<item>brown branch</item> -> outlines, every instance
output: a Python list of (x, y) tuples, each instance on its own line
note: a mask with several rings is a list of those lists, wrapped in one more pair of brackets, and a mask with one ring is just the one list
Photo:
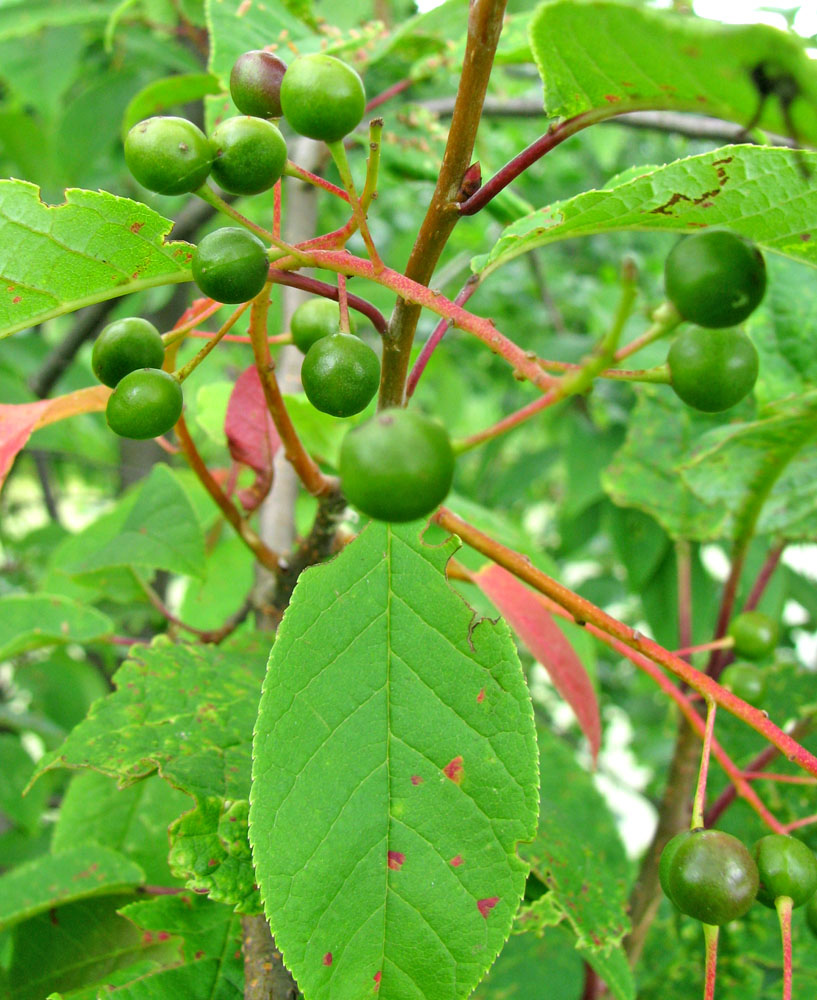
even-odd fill
[(183, 453), (195, 474), (244, 543), (249, 547), (260, 563), (273, 572), (278, 572), (278, 555), (267, 547), (219, 486), (202, 459), (189, 433), (183, 415), (177, 423), (175, 428)]
[[(427, 285), (448, 239), (459, 218), (457, 197), (462, 179), (470, 163), (484, 99), (502, 26), (506, 0), (472, 0), (469, 13), (468, 31), (463, 67), (448, 138), (436, 187), (410, 256), (405, 273), (413, 281)], [(420, 313), (419, 305), (399, 299), (391, 319), (388, 335), (384, 340), (383, 368), (379, 401), (380, 408), (403, 404), (411, 347)]]
[(245, 982), (244, 991), (244, 1000), (299, 1000), (301, 994), (293, 978), (284, 965), (281, 954), (277, 949), (270, 932), (268, 923), (263, 915), (251, 916), (244, 915), (241, 919)]
[(269, 295), (264, 291), (253, 301), (250, 325), (250, 332), (255, 360), (268, 409), (281, 441), (284, 453), (306, 489), (314, 496), (321, 496), (336, 491), (335, 481), (325, 476), (303, 446), (286, 408), (277, 380), (267, 338), (267, 316), (269, 305)]

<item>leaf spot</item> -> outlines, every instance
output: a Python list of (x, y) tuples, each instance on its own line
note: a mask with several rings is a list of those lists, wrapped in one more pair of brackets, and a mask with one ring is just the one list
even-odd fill
[(456, 784), (460, 784), (463, 776), (463, 756), (457, 756), (450, 761), (443, 769), (445, 775)]
[(378, 991), (382, 975), (382, 972), (378, 971), (379, 972), (375, 973), (373, 978), (375, 983), (374, 990), (376, 992)]
[(135, 234), (139, 233), (142, 227), (143, 229), (144, 223), (142, 222), (134, 222), (129, 227), (131, 232)]
[(453, 867), (458, 867), (460, 866), (465, 862), (461, 855), (458, 854), (452, 858), (449, 863)]
[(418, 775), (411, 775), (411, 781), (412, 785), (416, 786), (423, 783), (423, 778)]
[(405, 861), (405, 854), (397, 851), (388, 851), (388, 868), (397, 871), (401, 869)]
[(487, 919), (489, 913), (495, 906), (499, 900), (499, 897), (489, 897), (477, 901), (477, 907), (483, 918)]
[(485, 696), (485, 690), (483, 687), (479, 692), (476, 699), (478, 703), (480, 703), (484, 702)]
[(328, 966), (332, 965), (333, 960), (333, 956), (331, 952), (327, 952), (323, 957), (322, 961), (324, 966)]

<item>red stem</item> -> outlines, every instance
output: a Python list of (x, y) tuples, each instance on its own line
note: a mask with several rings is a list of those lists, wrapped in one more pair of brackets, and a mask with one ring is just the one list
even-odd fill
[(749, 705), (719, 685), (710, 677), (694, 668), (636, 630), (627, 626), (532, 565), (529, 559), (500, 544), (443, 506), (433, 517), (434, 521), (458, 536), (467, 544), (483, 554), (569, 611), (577, 623), (591, 624), (675, 675), (687, 684), (743, 721), (786, 755), (789, 760), (817, 777), (817, 758), (772, 722), (765, 713)]
[(791, 897), (782, 896), (774, 900), (779, 919), (781, 931), (783, 967), (783, 983), (782, 1000), (791, 1000), (792, 994), (792, 953), (791, 922), (793, 903)]
[(558, 392), (552, 390), (524, 407), (494, 424), (459, 441), (456, 446), (458, 452), (465, 451), (510, 430), (519, 425), (537, 413), (560, 401), (562, 397)]
[(366, 105), (364, 113), (368, 113), (393, 97), (409, 88), (414, 82), (412, 79), (406, 78), (399, 81), (379, 94), (370, 99)]
[(777, 566), (788, 543), (784, 540), (771, 548), (743, 607), (743, 611), (755, 610)]
[(281, 210), (282, 206), (281, 199), (281, 193), (282, 187), (280, 178), (274, 185), (273, 192), (274, 201), (273, 206), (273, 227), (272, 231), (275, 238), (280, 240), (281, 232)]
[(504, 188), (534, 163), (562, 142), (584, 128), (607, 117), (612, 117), (614, 113), (604, 113), (595, 109), (576, 116), (551, 127), (547, 132), (514, 157), (472, 195), (459, 205), (459, 214), (469, 216), (477, 213)]
[(705, 942), (705, 977), (704, 1000), (714, 1000), (717, 968), (717, 954), (719, 927), (703, 923)]
[[(269, 274), (270, 280), (275, 283), (298, 288), (339, 302), (339, 293), (337, 287), (323, 281), (292, 272), (271, 268)], [(382, 314), (372, 304), (356, 295), (347, 294), (348, 305), (367, 317), (381, 335), (387, 331), (387, 323)]]
[[(451, 325), (451, 320), (442, 318), (423, 347), (419, 356), (407, 379), (406, 392), (406, 399), (411, 397), (434, 351)], [(479, 287), (480, 279), (479, 275), (472, 275), (467, 281), (463, 288), (453, 301), (459, 306), (464, 305)]]
[(691, 562), (690, 543), (685, 540), (678, 540), (675, 545), (677, 568), (678, 606), (679, 628), (679, 641), (686, 658), (686, 650), (692, 646), (693, 627), (692, 622)]

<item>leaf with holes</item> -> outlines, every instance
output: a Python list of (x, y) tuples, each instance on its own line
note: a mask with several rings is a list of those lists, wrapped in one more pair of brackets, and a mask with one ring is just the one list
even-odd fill
[(303, 573), (283, 620), (269, 664), (255, 735), (249, 830), (259, 887), (276, 941), (306, 997), (343, 1000), (377, 994), (378, 998), (463, 998), (471, 992), (503, 946), (525, 886), (526, 866), (516, 855), (517, 843), (534, 835), (538, 796), (537, 755), (531, 702), (507, 625), (475, 617), (445, 581), (445, 565), (457, 546), (453, 539), (434, 549), (417, 539), (418, 524), (397, 527), (373, 523), (332, 562)]
[(88, 305), (155, 286), (190, 280), (191, 245), (180, 242), (163, 242), (173, 224), (143, 204), (103, 192), (68, 189), (63, 205), (48, 205), (41, 201), (38, 186), (20, 180), (0, 180), (0, 338)]
[(691, 232), (709, 226), (718, 226), (737, 232), (767, 249), (815, 267), (817, 263), (817, 230), (804, 225), (803, 219), (817, 219), (817, 189), (810, 179), (817, 170), (817, 153), (769, 147), (729, 146), (658, 167), (644, 167), (613, 179), (602, 190), (590, 190), (532, 212), (507, 227), (489, 253), (471, 261), (473, 270), (488, 273), (525, 252), (564, 239), (623, 230)]
[(607, 968), (619, 982), (614, 990), (616, 996), (632, 996), (634, 992), (626, 962), (619, 951), (623, 937), (629, 930), (627, 895), (631, 872), (611, 814), (589, 775), (577, 763), (572, 752), (563, 741), (547, 731), (540, 730), (539, 741), (542, 766), (541, 809), (538, 835), (533, 844), (523, 846), (522, 853), (530, 862), (534, 873), (550, 891), (522, 910), (518, 923), (519, 928), (548, 926), (560, 921), (574, 932), (576, 946), (592, 964), (600, 962), (600, 971)]
[(158, 636), (149, 647), (134, 647), (114, 678), (117, 690), (94, 704), (85, 720), (71, 732), (61, 747), (41, 757), (36, 774), (58, 767), (92, 768), (118, 779), (125, 786), (156, 772), (178, 788), (199, 799), (214, 795), (233, 800), (248, 798), (250, 774), (250, 739), (268, 640), (244, 634), (218, 646), (184, 645)]

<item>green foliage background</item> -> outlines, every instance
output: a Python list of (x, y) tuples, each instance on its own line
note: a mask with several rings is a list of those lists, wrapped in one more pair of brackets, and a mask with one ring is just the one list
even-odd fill
[[(248, 622), (217, 649), (182, 641), (144, 594), (148, 581), (172, 596), (178, 618), (200, 628), (216, 628), (237, 609), (253, 581), (252, 556), (224, 529), (208, 495), (179, 461), (114, 441), (97, 413), (35, 431), (0, 499), (0, 998), (151, 998), (243, 995), (239, 916), (261, 910), (248, 842), (252, 731), (271, 641)], [(678, 233), (710, 221), (743, 232), (769, 251), (770, 293), (747, 327), (761, 354), (761, 376), (754, 397), (719, 420), (686, 411), (664, 386), (636, 388), (608, 380), (459, 459), (452, 508), (604, 608), (672, 649), (678, 644), (676, 550), (690, 545), (695, 642), (711, 638), (721, 591), (716, 559), (748, 522), (747, 497), (764, 494), (738, 599), (743, 600), (772, 543), (817, 541), (813, 320), (816, 316), (813, 153), (711, 140), (606, 121), (570, 139), (454, 232), (432, 283), (452, 299), (474, 269), (488, 276), (469, 305), (538, 356), (578, 363), (606, 332), (618, 302), (622, 259), (637, 262), (639, 299), (626, 335), (638, 336), (662, 298), (662, 260)], [(110, 316), (144, 313), (169, 326), (190, 300), (185, 246), (161, 241), (190, 211), (184, 200), (160, 198), (138, 189), (121, 160), (124, 124), (157, 110), (209, 121), (229, 105), (223, 89), (234, 55), (287, 33), (303, 52), (319, 48), (321, 18), (334, 25), (329, 50), (362, 63), (371, 95), (411, 76), (414, 86), (387, 105), (380, 192), (370, 223), (383, 259), (402, 268), (436, 178), (448, 122), (432, 101), (454, 96), (468, 4), (452, 0), (419, 17), (408, 2), (341, 5), (303, 0), (252, 6), (244, 18), (222, 0), (142, 0), (133, 4), (13, 1), (0, 5), (0, 237), (31, 268), (17, 280), (38, 290), (19, 317), (2, 282), (0, 403), (28, 402), (52, 354), (102, 304)], [(608, 732), (596, 782), (588, 775), (582, 735), (523, 648), (519, 657), (532, 691), (541, 758), (539, 834), (520, 851), (533, 870), (513, 933), (476, 997), (578, 1000), (588, 962), (621, 1000), (687, 997), (701, 979), (701, 932), (663, 901), (642, 960), (631, 975), (620, 947), (637, 852), (646, 839), (598, 788), (623, 787), (641, 803), (659, 801), (678, 720), (648, 679), (601, 645), (571, 633), (577, 653), (594, 678)], [(759, 56), (773, 58), (798, 80), (803, 95), (791, 115), (804, 146), (817, 139), (817, 71), (795, 38), (758, 27), (720, 31), (691, 18), (658, 16), (647, 5), (551, 3), (538, 10), (528, 35), (534, 3), (512, 3), (488, 97), (546, 107), (533, 117), (485, 116), (475, 150), (485, 179), (562, 115), (655, 107), (687, 112), (694, 106), (744, 124), (758, 103), (744, 71)], [(530, 386), (509, 379), (506, 364), (452, 330), (419, 384), (416, 402), (462, 438), (536, 398)], [(759, 607), (785, 622), (782, 652), (771, 668), (767, 711), (781, 724), (815, 711), (814, 664), (801, 656), (817, 628), (813, 576), (790, 560), (777, 571)], [(757, 909), (723, 934), (718, 994), (723, 1000), (780, 995), (778, 931), (768, 910)], [(228, 465), (223, 419), (231, 382), (250, 362), (245, 346), (224, 344), (185, 386), (188, 421), (209, 464)], [(305, 442), (332, 469), (343, 430), (294, 396), (291, 411)], [(810, 786), (763, 784), (762, 793), (784, 823), (816, 811)], [(798, 912), (795, 917), (795, 988), (806, 997), (817, 978), (817, 952)], [(764, 747), (759, 737), (722, 713), (717, 734), (739, 764)], [(52, 389), (54, 395), (92, 384), (87, 342)], [(738, 801), (719, 824), (749, 842), (764, 832), (755, 815)], [(604, 58), (632, 60), (629, 83), (611, 82), (595, 41), (601, 17), (612, 42)], [(89, 233), (88, 213), (100, 229), (87, 271), (77, 272), (70, 232)], [(319, 232), (343, 222), (335, 203), (320, 201)], [(459, 993), (468, 993), (502, 942), (494, 940)], [(771, 101), (758, 125), (785, 133), (787, 124)], [(496, 616), (472, 586), (458, 588), (477, 613)], [(644, 367), (664, 361), (665, 343), (637, 355)], [(394, 303), (385, 288), (365, 292), (387, 315)], [(315, 502), (300, 499), (298, 529), (308, 531)], [(264, 196), (239, 207), (268, 216), (272, 200)], [(140, 639), (128, 659), (112, 636)], [(215, 224), (206, 219), (192, 222), (190, 242)], [(145, 896), (151, 885), (179, 890), (177, 895)], [(483, 560), (462, 550), (457, 557), (476, 570)], [(681, 57), (679, 39), (706, 56)], [(371, 26), (386, 11), (395, 30)], [(714, 768), (711, 798), (726, 785)], [(418, 344), (434, 323), (422, 318)]]

